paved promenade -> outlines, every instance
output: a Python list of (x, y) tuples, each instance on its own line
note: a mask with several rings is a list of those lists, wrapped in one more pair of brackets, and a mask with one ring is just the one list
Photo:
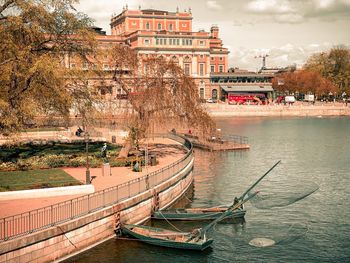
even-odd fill
[(331, 102), (329, 103), (325, 103), (317, 102), (316, 105), (302, 102), (297, 102), (292, 105), (275, 104), (277, 105), (229, 105), (226, 103), (221, 103), (205, 104), (205, 107), (211, 116), (220, 117), (231, 117), (264, 116), (276, 116), (285, 117), (290, 116), (302, 117), (306, 117), (333, 116), (350, 116), (350, 104), (346, 105), (343, 103), (335, 103)]
[[(91, 182), (95, 187), (95, 191), (99, 191), (114, 186), (133, 180), (143, 176), (148, 173), (158, 170), (180, 159), (184, 156), (186, 152), (181, 145), (169, 139), (162, 139), (158, 138), (154, 140), (149, 140), (149, 154), (155, 154), (158, 162), (160, 162), (155, 166), (149, 166), (146, 168), (143, 167), (143, 172), (133, 172), (130, 167), (117, 167), (111, 168), (111, 175), (106, 174), (102, 177), (102, 168), (90, 168), (91, 175), (97, 177)], [(47, 206), (75, 198), (81, 195), (67, 195), (67, 196), (33, 199), (18, 200), (4, 201), (0, 201), (0, 218), (6, 217), (22, 213)], [(77, 179), (83, 182), (85, 181), (85, 173), (86, 169), (84, 167), (80, 168), (68, 168), (62, 169)]]

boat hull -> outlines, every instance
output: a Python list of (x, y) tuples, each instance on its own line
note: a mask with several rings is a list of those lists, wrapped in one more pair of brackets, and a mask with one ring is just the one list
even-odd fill
[[(155, 212), (152, 217), (152, 219), (163, 220), (171, 220), (192, 221), (199, 221), (214, 220), (221, 216), (224, 212), (192, 212), (188, 210), (184, 209), (176, 209), (178, 210), (159, 211)], [(242, 209), (238, 209), (233, 211), (226, 216), (225, 219), (239, 219), (244, 217), (246, 213), (246, 211)]]
[[(213, 239), (209, 239), (205, 241), (199, 242), (180, 242), (172, 240), (168, 240), (160, 238), (157, 238), (140, 234), (134, 231), (133, 230), (134, 227), (141, 228), (151, 229), (152, 230), (158, 231), (161, 229), (142, 226), (129, 225), (126, 225), (122, 226), (122, 234), (130, 236), (138, 240), (149, 244), (154, 245), (171, 248), (180, 249), (193, 250), (197, 250), (202, 251), (210, 247), (213, 242)], [(179, 236), (189, 235), (189, 233), (178, 233)]]

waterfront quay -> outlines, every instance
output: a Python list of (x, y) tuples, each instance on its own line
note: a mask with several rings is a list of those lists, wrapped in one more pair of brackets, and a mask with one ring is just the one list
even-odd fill
[[(156, 166), (147, 168), (140, 173), (133, 172), (127, 168), (112, 168), (111, 174), (102, 176), (101, 168), (91, 169), (91, 174), (97, 177), (92, 181), (96, 191), (88, 195), (58, 197), (7, 201), (0, 202), (2, 209), (0, 223), (0, 262), (50, 262), (64, 259), (90, 248), (115, 236), (114, 230), (117, 230), (120, 224), (139, 224), (149, 219), (153, 210), (167, 207), (177, 200), (189, 188), (193, 180), (192, 173), (193, 163), (192, 146), (188, 141), (176, 136), (170, 135), (165, 138), (158, 138), (155, 142), (156, 147), (155, 152), (160, 163)], [(86, 170), (82, 168), (75, 168), (65, 170), (79, 180), (83, 180)]]
[(214, 117), (263, 117), (267, 116), (280, 117), (286, 117), (290, 116), (301, 117), (312, 117), (335, 116), (350, 116), (350, 105), (346, 105), (343, 103), (324, 103), (318, 102), (314, 104), (299, 102), (294, 103), (296, 104), (288, 105), (281, 104), (259, 105), (231, 105), (224, 103), (210, 103), (205, 104), (205, 108), (210, 115)]

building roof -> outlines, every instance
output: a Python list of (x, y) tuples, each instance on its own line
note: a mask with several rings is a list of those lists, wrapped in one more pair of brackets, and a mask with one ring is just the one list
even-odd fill
[(273, 90), (272, 86), (270, 85), (263, 85), (265, 86), (259, 85), (237, 85), (234, 86), (220, 86), (224, 91), (229, 92), (272, 92)]
[(270, 74), (267, 74), (259, 73), (248, 71), (241, 71), (237, 72), (233, 72), (211, 73), (211, 77), (220, 77), (218, 78), (226, 77), (230, 78), (239, 77), (255, 77), (262, 78), (266, 77), (270, 78), (274, 77)]
[(140, 11), (145, 12), (156, 12), (159, 13), (157, 12), (162, 13), (168, 13), (166, 14), (170, 13), (168, 11), (153, 9), (144, 9)]

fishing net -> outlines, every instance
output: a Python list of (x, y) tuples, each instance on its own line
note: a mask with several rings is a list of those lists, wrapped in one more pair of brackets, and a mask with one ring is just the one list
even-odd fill
[(267, 247), (275, 245), (286, 245), (291, 243), (301, 238), (306, 235), (309, 229), (307, 223), (292, 223), (294, 224), (289, 224), (264, 228), (260, 230), (254, 229), (250, 230), (245, 236), (244, 234), (244, 240), (250, 245), (256, 247)]
[[(282, 183), (259, 186), (259, 193), (253, 198), (249, 200), (253, 206), (259, 209), (269, 209), (277, 207), (284, 207), (292, 204), (305, 198), (313, 193), (319, 189), (318, 185), (312, 182), (304, 183), (300, 184), (296, 184)], [(248, 196), (253, 195), (249, 191)]]

